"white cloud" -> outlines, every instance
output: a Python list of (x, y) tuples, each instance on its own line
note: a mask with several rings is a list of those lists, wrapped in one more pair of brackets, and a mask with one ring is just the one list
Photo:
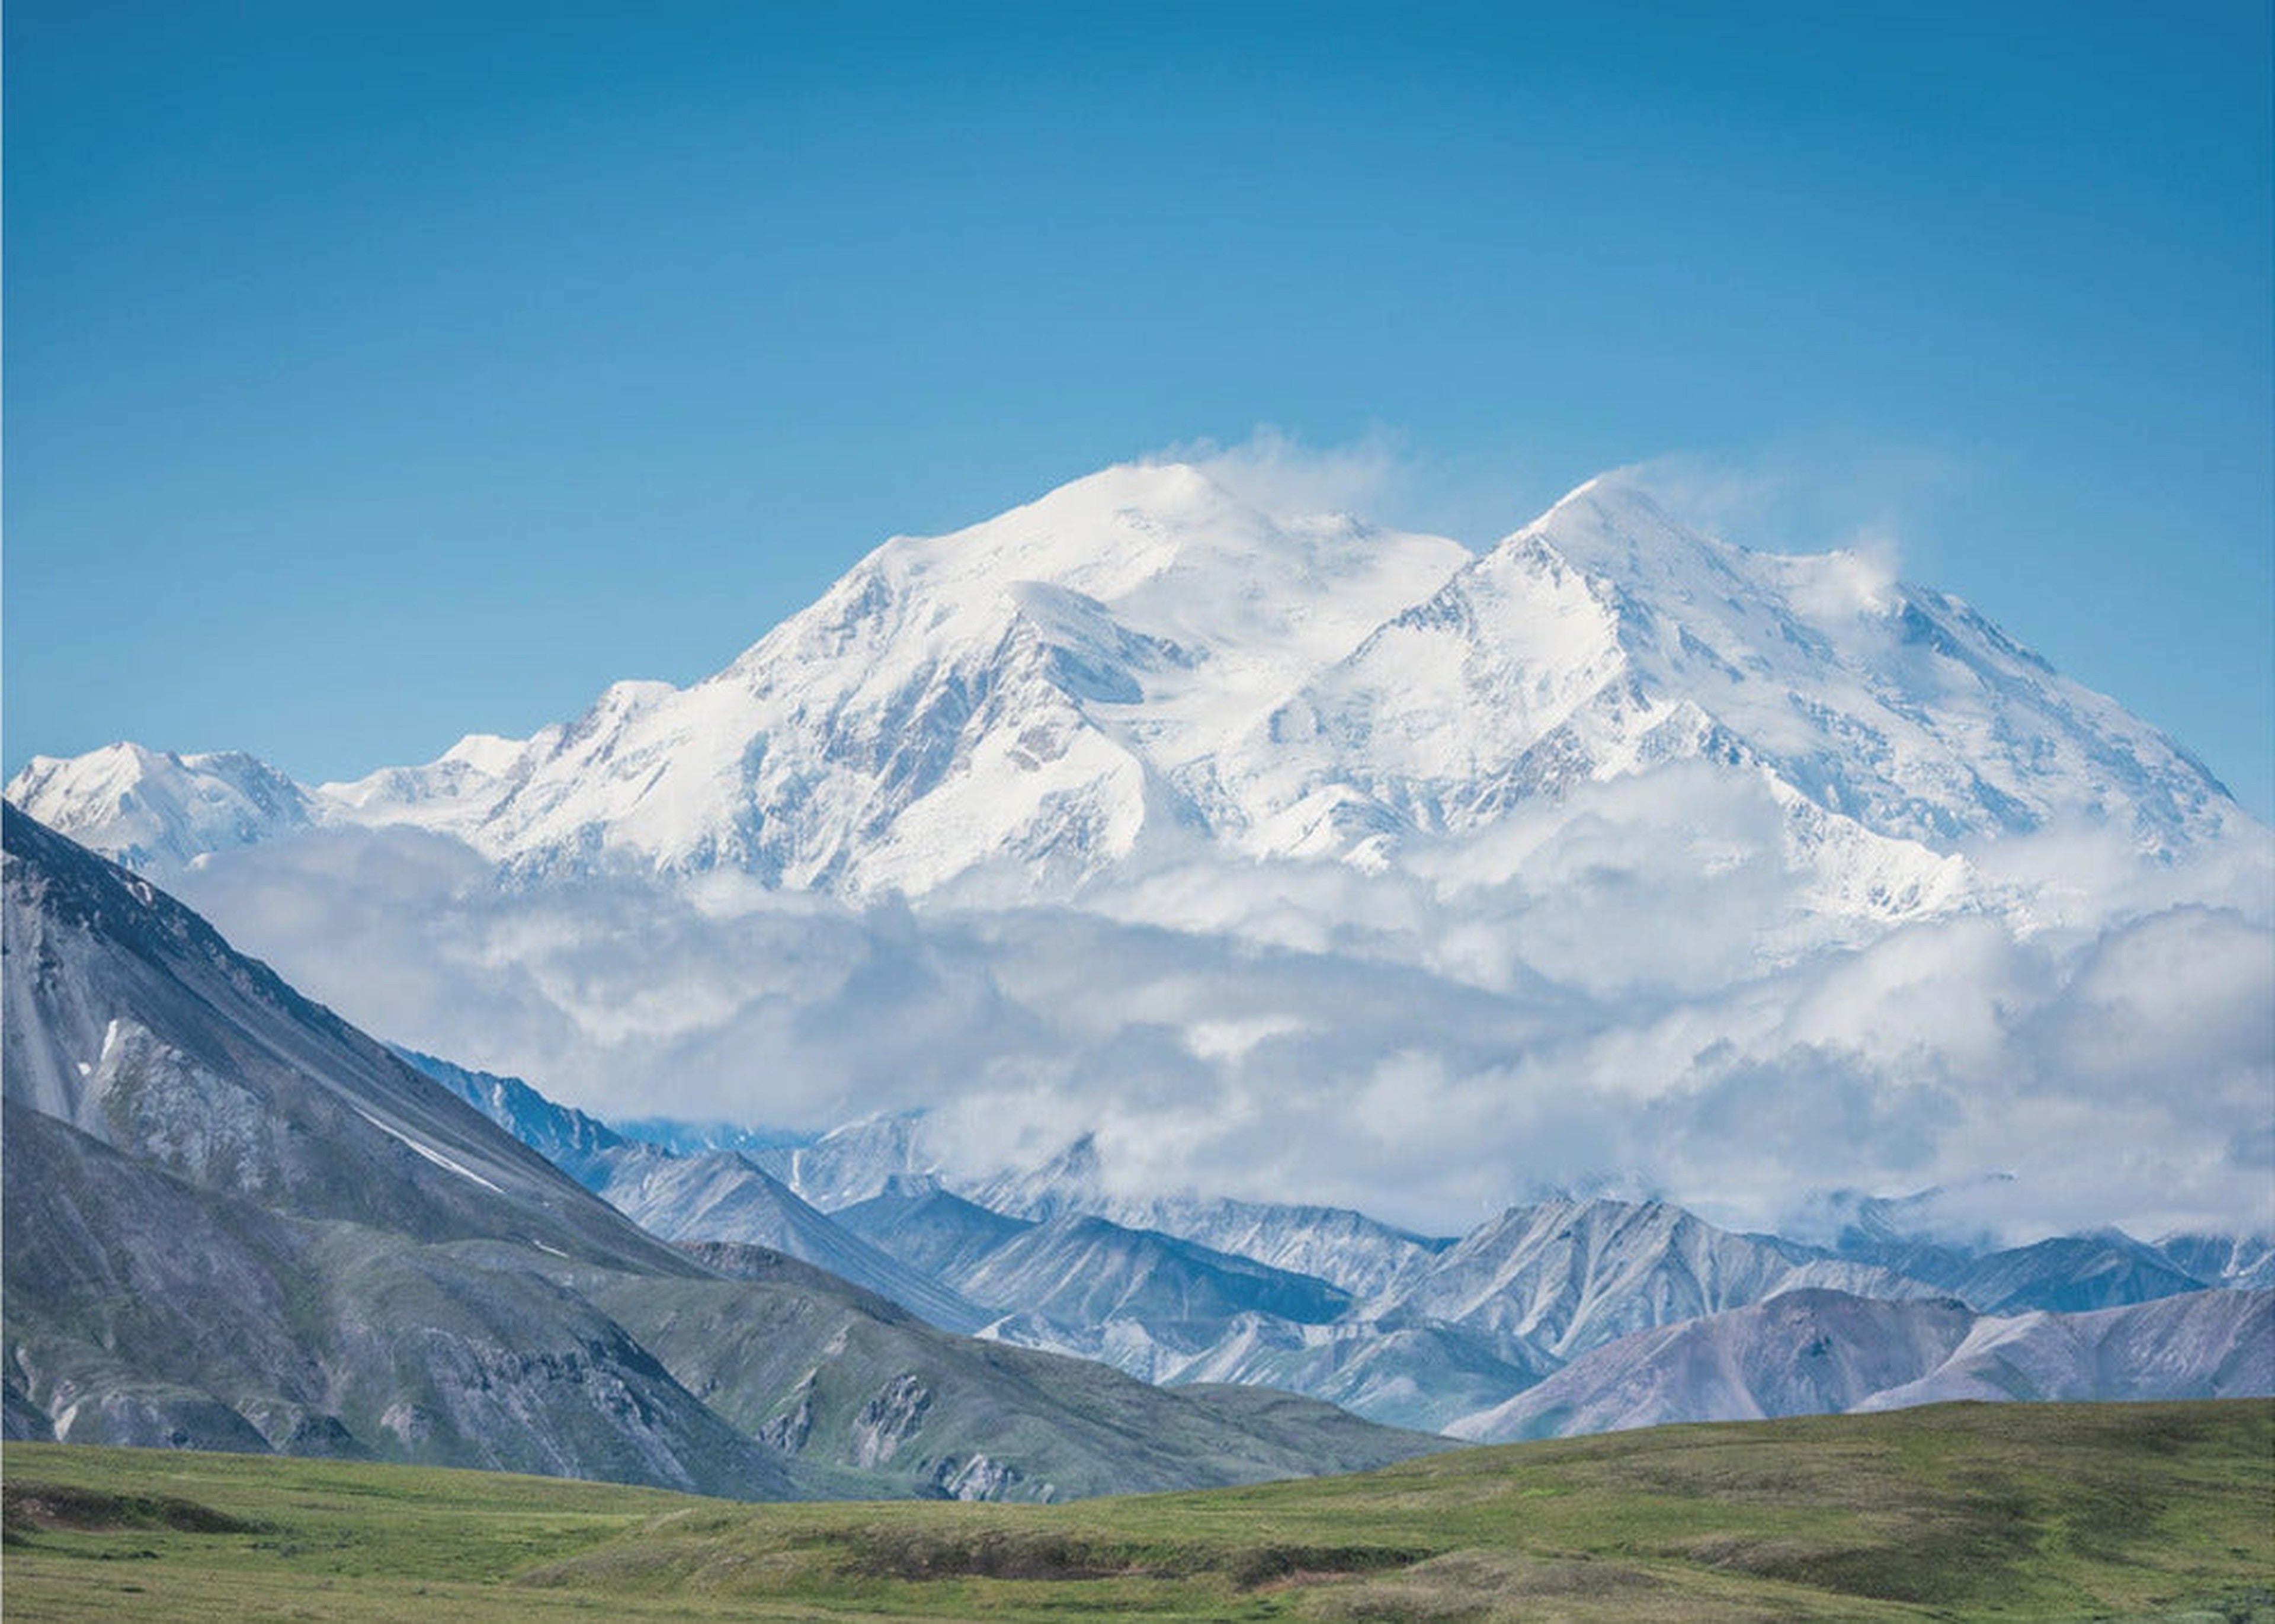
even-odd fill
[(1146, 460), (1192, 464), (1243, 501), (1268, 513), (1296, 515), (1337, 512), (1372, 516), (1394, 505), (1410, 471), (1402, 434), (1378, 427), (1348, 442), (1314, 448), (1273, 425), (1259, 425), (1246, 440), (1227, 446), (1206, 439), (1172, 445)]
[(1791, 914), (1803, 878), (1742, 860), (1701, 878), (1697, 843), (1750, 828), (1756, 807), (1697, 796), (1697, 827), (1657, 840), (1610, 795), (1555, 838), (1446, 854), (1426, 878), (1373, 880), (1338, 867), (1275, 865), (1158, 873), (1097, 899), (1098, 910), (855, 910), (768, 895), (704, 909), (645, 883), (502, 889), (465, 850), (431, 835), (333, 832), (215, 859), (180, 887), (231, 937), (364, 1026), (465, 1063), (525, 1076), (554, 1096), (608, 1115), (674, 1115), (817, 1129), (876, 1110), (926, 1107), (963, 1165), (1039, 1158), (1088, 1129), (1129, 1185), (1340, 1203), (1428, 1229), (1461, 1230), (1493, 1207), (1556, 1187), (1657, 1191), (1734, 1222), (1772, 1227), (1825, 1189), (1955, 1190), (1950, 1217), (2022, 1237), (2112, 1222), (2137, 1231), (2275, 1223), (2275, 933), (2264, 910), (2172, 901), (2186, 877), (2160, 874), (2149, 909), (2023, 933), (1985, 916), (1893, 927), (1863, 946), (1821, 940), (1766, 962), (1760, 933)]
[(1742, 460), (1695, 450), (1659, 456), (1619, 469), (1618, 476), (1636, 481), (1679, 519), (1710, 534), (1741, 542), (1756, 550), (1817, 554), (1837, 549), (1848, 552), (1876, 573), (1893, 574), (1900, 563), (1897, 538), (1976, 479), (1976, 468), (1947, 450), (1925, 445), (1856, 442), (1835, 435), (1822, 435), (1750, 450)]
[(1772, 471), (1758, 464), (1742, 466), (1728, 460), (1692, 452), (1667, 453), (1609, 471), (1604, 477), (1641, 487), (1679, 520), (1707, 534), (1723, 537), (1759, 534), (1780, 502), (1788, 496), (1796, 480), (1791, 471)]

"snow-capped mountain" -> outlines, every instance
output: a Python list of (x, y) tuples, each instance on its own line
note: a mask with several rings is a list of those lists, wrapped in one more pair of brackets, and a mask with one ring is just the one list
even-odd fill
[[(1190, 468), (1136, 465), (1108, 470), (987, 524), (943, 538), (894, 540), (716, 676), (684, 691), (659, 683), (616, 684), (581, 718), (518, 743), (473, 737), (428, 767), (391, 769), (314, 792), (327, 818), (446, 829), (526, 874), (612, 861), (681, 872), (729, 865), (791, 888), (924, 893), (965, 872), (1009, 860), (1070, 882), (1130, 856), (1138, 841), (1207, 827), (1180, 782), (1399, 608), (1430, 592), (1467, 555), (1454, 542), (1380, 531), (1348, 519), (1278, 519), (1248, 508)], [(118, 818), (117, 773), (42, 759), (15, 786), (34, 810), (106, 843)], [(200, 849), (202, 828), (172, 827), (149, 849), (176, 859)]]
[(2027, 1246), (1997, 1251), (1974, 1260), (1944, 1286), (1954, 1296), (1988, 1314), (2012, 1314), (2029, 1310), (2081, 1312), (2194, 1292), (2222, 1282), (2217, 1274), (2203, 1280), (2181, 1273), (2160, 1250), (2116, 1231), (2095, 1235), (2057, 1237)]
[(2275, 1393), (2275, 1291), (2214, 1289), (2082, 1312), (2033, 1311), (2012, 1317), (1985, 1316), (1972, 1326), (1967, 1338), (1939, 1366), (1908, 1383), (1874, 1394), (1856, 1408), (1879, 1410), (1932, 1402), (2082, 1400), (2125, 1401), (2195, 1397), (2263, 1396)]
[(1668, 1204), (1567, 1199), (1511, 1209), (1472, 1232), (1435, 1262), (1427, 1275), (1369, 1311), (1436, 1319), (1499, 1337), (1507, 1344), (1563, 1361), (1639, 1329), (1695, 1318), (1806, 1288), (1826, 1288), (1890, 1300), (1932, 1295), (1931, 1288), (1880, 1268), (1841, 1259), (1774, 1237), (1732, 1235)]
[(1939, 1367), (1965, 1339), (1975, 1317), (1955, 1300), (1886, 1302), (1826, 1289), (1804, 1289), (1727, 1311), (1640, 1331), (1595, 1349), (1511, 1401), (1453, 1424), (1449, 1432), (1478, 1442), (1610, 1431), (1669, 1423), (1847, 1411), (1875, 1394)]
[[(277, 771), (238, 751), (184, 755), (155, 752), (122, 742), (71, 759), (34, 757), (8, 786), (6, 799), (64, 833), (75, 827), (100, 835), (87, 843), (128, 868), (160, 872), (187, 865), (200, 856), (247, 845), (303, 829), (326, 812), (324, 803)], [(44, 806), (62, 822), (40, 816)]]
[(1860, 555), (1760, 555), (1689, 532), (1621, 480), (1592, 480), (1485, 555), (1345, 518), (1264, 514), (1189, 465), (1119, 465), (951, 536), (892, 540), (717, 675), (691, 686), (619, 683), (581, 717), (519, 741), (472, 736), (435, 762), (305, 791), (241, 757), (158, 757), (127, 745), (27, 767), (8, 794), (39, 818), (102, 850), (170, 864), (321, 821), (411, 825), (456, 835), (525, 879), (615, 867), (679, 875), (729, 867), (772, 885), (849, 895), (1067, 896), (1097, 876), (1167, 857), (1334, 858), (1379, 867), (1462, 840), (1526, 804), (1553, 804), (1575, 787), (1695, 761), (1760, 780), (1784, 814), (1783, 856), (1830, 910), (1892, 919), (1949, 909), (1970, 893), (1961, 843), (2079, 818), (2117, 827), (2147, 853), (2182, 850), (2242, 816), (2203, 768), (2167, 738), (2050, 668), (1956, 600), (1898, 581)]
[[(824, 1212), (941, 1166), (885, 1126), (924, 1107), (960, 1165), (1003, 1164), (1090, 1127), (1115, 1155), (1113, 1218), (1384, 1295), (1432, 1259), (1417, 1240), (1286, 1209), (1334, 1203), (1442, 1234), (1544, 1187), (1653, 1189), (1770, 1227), (1815, 1179), (1873, 1188), (2041, 1172), (2047, 1209), (2007, 1220), (2016, 1239), (2094, 1226), (2263, 1229), (2263, 1188), (2218, 1148), (2247, 1142), (2271, 1053), (2252, 1013), (2275, 904), (2275, 842), (2176, 744), (2022, 651), (1969, 608), (1854, 554), (1772, 556), (1687, 530), (1627, 479), (1596, 480), (1485, 553), (1342, 518), (1263, 512), (1199, 468), (1134, 464), (949, 536), (891, 540), (716, 675), (688, 686), (619, 683), (582, 716), (519, 740), (472, 736), (435, 762), (312, 789), (268, 781), (245, 761), (115, 750), (31, 767), (9, 793), (89, 843), (137, 853), (297, 981), (406, 1044), (534, 1076), (592, 1108), (730, 1116), (803, 1131), (877, 1111), (878, 1129), (752, 1155)], [(2089, 1087), (2098, 1102), (2136, 1097), (2148, 1124), (2048, 1135), (2042, 1097)], [(1259, 1212), (1141, 1211), (1198, 1181)], [(2173, 1090), (2161, 1075), (2181, 1048), (2207, 1086)]]
[(401, 1050), (403, 1057), (578, 1181), (650, 1234), (670, 1242), (724, 1243), (782, 1252), (911, 1310), (941, 1329), (970, 1333), (989, 1318), (938, 1282), (933, 1272), (911, 1270), (828, 1218), (739, 1152), (722, 1150), (681, 1152), (631, 1139), (586, 1114), (558, 1105), (520, 1079), (467, 1069), (433, 1056)]
[(1116, 1195), (1107, 1187), (1094, 1137), (1085, 1134), (1036, 1167), (1007, 1170), (979, 1181), (971, 1192), (983, 1207), (1039, 1221), (1077, 1213), (1105, 1218), (1128, 1228), (1157, 1230), (1280, 1269), (1313, 1275), (1357, 1297), (1379, 1297), (1425, 1274), (1453, 1241), (1414, 1235), (1352, 1210), (1310, 1205), (1261, 1203), (1189, 1195)]
[(468, 1069), (432, 1055), (398, 1047), (395, 1053), (426, 1076), (442, 1084), (505, 1130), (589, 1188), (606, 1176), (606, 1169), (632, 1146), (625, 1137), (587, 1114), (557, 1105), (521, 1079)]
[[(2028, 1348), (2037, 1396), (2127, 1396), (2240, 1391), (2261, 1376), (2233, 1328), (2255, 1322), (2153, 1249), (2113, 1230), (1976, 1255), (1922, 1243), (1908, 1253), (1931, 1270), (1925, 1279), (1773, 1235), (1732, 1234), (1665, 1202), (1561, 1199), (1508, 1209), (1457, 1241), (1414, 1237), (1349, 1210), (1110, 1194), (1094, 1136), (1083, 1135), (1034, 1167), (964, 1180), (960, 1194), (941, 1174), (885, 1173), (881, 1192), (824, 1215), (738, 1153), (636, 1144), (522, 1084), (421, 1058), (427, 1070), (655, 1233), (687, 1244), (759, 1243), (839, 1274), (942, 1326), (971, 1327), (989, 1340), (1097, 1361), (1156, 1384), (1254, 1384), (1325, 1399), (1392, 1425), (1583, 1431), (1664, 1419), (1795, 1413), (1920, 1401), (1914, 1391), (1991, 1397), (2011, 1348)], [(923, 1116), (873, 1116), (820, 1137), (834, 1151), (805, 1168), (829, 1188), (865, 1184), (888, 1167), (930, 1160)], [(2165, 1318), (2105, 1322), (2079, 1311), (2176, 1297), (2207, 1299)], [(2264, 1244), (2204, 1237), (2183, 1248), (2248, 1273)], [(1896, 1218), (1918, 1202), (1876, 1202), (1873, 1247), (1904, 1248)], [(1342, 1261), (1342, 1269), (1275, 1266), (1258, 1252)], [(2106, 1369), (2093, 1368), (2107, 1326), (2120, 1327)], [(1160, 1216), (1159, 1228), (1101, 1216), (1100, 1210)], [(1380, 1281), (1362, 1298), (1335, 1274)], [(2177, 1327), (2173, 1348), (2155, 1345), (2160, 1326)]]
[(1371, 775), (1376, 796), (1415, 827), (1470, 827), (1530, 796), (1687, 756), (1759, 767), (1799, 798), (1878, 835), (1939, 850), (1966, 836), (2027, 832), (2064, 814), (2088, 813), (2125, 823), (2144, 846), (2166, 850), (2217, 831), (2233, 804), (2196, 762), (2111, 701), (2065, 679), (1959, 601), (1907, 584), (1856, 552), (1790, 557), (1751, 552), (1683, 528), (1641, 491), (1612, 479), (1588, 482), (1380, 631), (1273, 722), (1281, 737), (1312, 726), (1333, 745), (1346, 781)]
[(971, 1333), (989, 1318), (926, 1274), (907, 1268), (834, 1222), (736, 1152), (715, 1152), (682, 1158), (643, 1146), (630, 1146), (608, 1164), (602, 1177), (587, 1182), (607, 1201), (654, 1235), (676, 1242), (722, 1242), (760, 1246), (794, 1257), (903, 1305), (941, 1329)]
[(1301, 1324), (1322, 1324), (1339, 1318), (1349, 1306), (1349, 1297), (1317, 1279), (1287, 1273), (1154, 1231), (1132, 1230), (1096, 1217), (1069, 1214), (1026, 1227), (951, 1275), (963, 1295), (986, 1306), (1032, 1313), (1075, 1325), (1098, 1325), (1118, 1319), (1167, 1321), (1217, 1320), (1253, 1311)]
[(2158, 1244), (2157, 1250), (2176, 1268), (2208, 1283), (2232, 1289), (2275, 1289), (2275, 1247), (2265, 1237), (2193, 1235), (2167, 1236)]
[(1892, 1409), (1952, 1401), (2111, 1401), (2264, 1395), (2275, 1391), (2275, 1293), (2206, 1291), (2090, 1312), (1979, 1316), (1952, 1299), (1885, 1303), (1825, 1289), (1806, 1289), (1724, 1313), (1636, 1333), (1595, 1350), (1514, 1399), (1449, 1426), (1450, 1434), (1479, 1442), (1508, 1441), (1687, 1422)]
[(914, 1268), (941, 1280), (955, 1278), (1032, 1227), (1030, 1221), (997, 1212), (959, 1197), (929, 1178), (896, 1178), (880, 1194), (831, 1214), (834, 1221)]
[(808, 1144), (776, 1147), (751, 1152), (753, 1160), (819, 1209), (830, 1212), (886, 1193), (896, 1179), (927, 1176), (936, 1170), (938, 1160), (926, 1142), (924, 1118), (917, 1112), (875, 1115), (831, 1129)]

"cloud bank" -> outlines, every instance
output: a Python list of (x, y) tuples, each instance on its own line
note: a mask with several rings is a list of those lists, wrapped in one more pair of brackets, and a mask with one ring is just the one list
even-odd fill
[[(235, 940), (363, 1026), (464, 1063), (513, 1074), (606, 1117), (667, 1115), (814, 1130), (874, 1111), (926, 1108), (946, 1152), (970, 1168), (1039, 1159), (1087, 1129), (1129, 1187), (1338, 1203), (1434, 1232), (1456, 1232), (1506, 1204), (1561, 1188), (1667, 1195), (1727, 1224), (1774, 1227), (1836, 1188), (1889, 1195), (1941, 1186), (1948, 1220), (2016, 1240), (2113, 1222), (2139, 1234), (2275, 1226), (2275, 865), (2263, 842), (2203, 868), (2135, 872), (2114, 910), (1944, 917), (1851, 941), (1810, 933), (1806, 879), (1759, 857), (1758, 807), (1743, 793), (1690, 796), (1690, 822), (1652, 841), (1609, 786), (1598, 804), (1567, 805), (1553, 836), (1512, 826), (1411, 877), (1369, 876), (1320, 864), (1157, 870), (1065, 908), (845, 907), (774, 893), (693, 897), (637, 880), (514, 890), (455, 842), (411, 831), (330, 831), (209, 860), (177, 888)], [(2085, 837), (2047, 836), (2045, 850), (1999, 853), (2014, 874), (2123, 862)]]

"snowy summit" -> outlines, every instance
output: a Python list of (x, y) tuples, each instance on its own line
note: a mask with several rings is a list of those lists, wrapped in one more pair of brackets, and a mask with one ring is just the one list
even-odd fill
[(1755, 782), (1780, 808), (1787, 861), (1819, 875), (1819, 901), (1839, 911), (1895, 918), (1947, 910), (1969, 896), (1968, 843), (2083, 819), (2161, 857), (2216, 835), (2242, 816), (2198, 762), (2112, 701), (2065, 679), (1957, 600), (1901, 582), (1858, 555), (1768, 555), (1692, 533), (1619, 476), (1590, 481), (1482, 556), (1444, 539), (1387, 531), (1344, 516), (1266, 514), (1183, 464), (1118, 465), (953, 535), (891, 540), (720, 673), (689, 687), (621, 682), (582, 716), (518, 742), (473, 735), (435, 762), (306, 789), (243, 755), (162, 756), (130, 744), (29, 766), (7, 793), (43, 821), (105, 851), (161, 867), (319, 823), (409, 824), (451, 834), (523, 877), (621, 867), (684, 875), (730, 867), (773, 886), (845, 895), (963, 893), (1023, 900), (1072, 895), (1098, 876), (1161, 860), (1333, 858), (1372, 870), (1440, 852), (1522, 807), (1552, 806), (1578, 784), (1636, 778), (1685, 762)]

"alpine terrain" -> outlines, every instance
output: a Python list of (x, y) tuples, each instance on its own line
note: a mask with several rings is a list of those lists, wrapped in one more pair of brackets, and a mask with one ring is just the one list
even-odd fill
[(1165, 1392), (1097, 1366), (939, 1333), (893, 1303), (778, 1252), (746, 1245), (680, 1250), (644, 1232), (440, 1085), (229, 945), (171, 896), (5, 807), (5, 1422), (7, 1437), (378, 1458), (616, 1479), (742, 1497), (904, 1494), (1018, 1499), (1231, 1482), (1380, 1463), (1428, 1446), (1311, 1401), (1247, 1391)]
[[(352, 1089), (254, 1096), (208, 1040), (169, 1035), (144, 996), (168, 976), (92, 993), (60, 925), (10, 926), (10, 1097), (191, 1182), (302, 1224), (374, 1224), (423, 1245), (540, 1247), (534, 1275), (609, 1321), (744, 1434), (870, 1401), (740, 1341), (729, 1307), (785, 1254), (897, 1307), (895, 1333), (969, 1357), (1069, 1352), (1157, 1383), (1278, 1386), (1432, 1431), (1553, 1388), (1554, 1412), (1612, 1425), (1657, 1379), (1591, 1376), (1704, 1345), (1632, 1343), (1677, 1326), (1793, 1326), (1794, 1302), (1886, 1347), (1809, 1392), (1828, 1405), (1976, 1382), (1896, 1348), (1955, 1358), (1979, 1316), (2079, 1318), (2268, 1283), (2275, 841), (2181, 745), (1870, 551), (1765, 554), (1686, 525), (1630, 474), (1594, 479), (1483, 551), (1340, 515), (1268, 510), (1218, 464), (1115, 466), (949, 536), (894, 538), (707, 678), (617, 683), (582, 714), (520, 739), (471, 734), (432, 762), (307, 785), (247, 756), (116, 746), (26, 766), (6, 794), (30, 819), (145, 871), (400, 1053), (356, 1041)], [(406, 1055), (573, 1178), (559, 1179), (415, 1076)], [(1018, 1481), (1092, 1486), (1113, 1472), (1034, 1458)], [(1878, 1230), (1805, 1229), (1810, 1213), (1881, 1214), (1926, 1191)], [(46, 1375), (24, 1401), (52, 1417), (71, 1402)], [(833, 1464), (866, 1470), (888, 1456), (834, 1445)], [(407, 1170), (383, 1197), (366, 1171)]]
[[(520, 1083), (415, 1055), (417, 1064), (654, 1231), (696, 1246), (714, 1265), (756, 1243), (857, 1280), (931, 1320), (998, 1341), (1076, 1355), (1162, 1385), (1226, 1383), (1302, 1393), (1387, 1424), (1490, 1439), (1985, 1398), (2088, 1400), (2247, 1396), (2275, 1393), (2275, 1294), (2255, 1288), (2257, 1252), (2186, 1235), (2148, 1244), (2112, 1230), (1992, 1250), (1903, 1239), (1886, 1210), (1831, 1248), (1722, 1230), (1664, 1202), (1559, 1199), (1510, 1208), (1456, 1239), (1410, 1235), (1353, 1211), (1188, 1197), (1134, 1202), (1110, 1194), (1086, 1136), (1039, 1165), (951, 1189), (941, 1171), (885, 1171), (924, 1165), (925, 1121), (869, 1119), (801, 1145), (740, 1152), (636, 1143)], [(812, 1204), (766, 1169), (807, 1185)]]
[(2090, 816), (2155, 854), (2180, 853), (2245, 821), (2222, 789), (2179, 746), (2048, 667), (1956, 600), (1896, 581), (1863, 555), (1763, 555), (1687, 531), (1631, 484), (1594, 480), (1485, 554), (1342, 518), (1266, 516), (1186, 465), (1111, 468), (965, 533), (890, 541), (718, 674), (684, 690), (652, 681), (617, 684), (578, 719), (519, 741), (471, 736), (433, 763), (306, 789), (240, 755), (167, 756), (125, 744), (72, 760), (36, 758), (9, 789), (10, 799), (74, 839), (143, 864), (175, 864), (325, 822), (440, 829), (525, 875), (625, 866), (683, 874), (728, 867), (788, 888), (921, 896), (961, 882), (1022, 899), (1060, 895), (1147, 857), (1335, 857), (1365, 868), (1413, 860), (1534, 800), (1689, 759), (1757, 774), (1786, 817), (1785, 840), (1832, 909), (1885, 918), (1956, 907), (1972, 894), (1958, 842)]

